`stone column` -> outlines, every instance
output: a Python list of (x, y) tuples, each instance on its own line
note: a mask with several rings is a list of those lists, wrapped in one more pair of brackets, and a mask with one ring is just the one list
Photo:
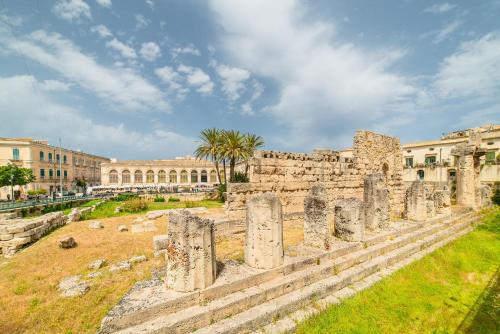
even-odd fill
[(167, 287), (177, 291), (186, 292), (205, 288), (214, 283), (216, 276), (216, 262), (214, 232), (214, 221), (191, 215), (186, 209), (179, 212), (173, 212), (169, 214), (168, 236), (166, 256), (167, 266)]
[(434, 193), (434, 202), (435, 208), (437, 213), (442, 214), (451, 214), (451, 206), (450, 191), (447, 189), (442, 189), (440, 190), (436, 190)]
[(373, 174), (367, 176), (364, 181), (364, 198), (365, 212), (364, 210), (365, 218), (364, 217), (365, 227), (370, 230), (374, 230), (380, 228), (387, 228), (389, 224), (389, 192), (385, 184), (383, 175), (379, 173)]
[(364, 220), (364, 214), (363, 203), (361, 200), (354, 198), (347, 198), (349, 199), (339, 200), (335, 206), (334, 213), (334, 223), (335, 235), (342, 240), (351, 241), (362, 241), (364, 237), (364, 231), (365, 227)]
[(308, 195), (304, 200), (304, 245), (318, 248), (329, 249), (329, 235), (327, 219), (327, 197), (325, 188), (321, 185), (314, 185)]
[(412, 183), (406, 194), (406, 216), (408, 220), (422, 221), (427, 219), (427, 190), (423, 182), (419, 180), (412, 182)]
[(247, 201), (246, 210), (246, 221), (245, 250), (245, 263), (252, 267), (262, 269), (270, 269), (282, 265), (284, 260), (283, 237), (282, 204), (276, 195), (269, 193), (264, 193), (266, 194), (253, 196)]

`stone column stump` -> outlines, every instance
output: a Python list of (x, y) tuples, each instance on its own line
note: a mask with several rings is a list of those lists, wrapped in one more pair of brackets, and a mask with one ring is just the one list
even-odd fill
[(376, 174), (372, 174), (367, 176), (364, 181), (364, 193), (365, 215), (365, 225), (366, 229), (373, 230), (387, 228), (390, 220), (389, 215), (389, 192), (385, 184), (383, 175), (378, 173)]
[(427, 219), (427, 214), (428, 210), (427, 203), (427, 189), (422, 181), (414, 181), (411, 185), (407, 190), (406, 197), (406, 215), (407, 219), (417, 221), (423, 221)]
[(364, 223), (364, 206), (361, 200), (354, 198), (347, 198), (349, 199), (339, 200), (335, 206), (334, 213), (334, 225), (335, 235), (339, 238), (346, 241), (362, 241), (364, 237), (365, 224)]
[(246, 208), (246, 228), (244, 256), (246, 264), (252, 267), (262, 269), (270, 269), (282, 265), (284, 260), (283, 235), (282, 204), (276, 195), (267, 192), (266, 194), (253, 196), (247, 201)]
[(213, 220), (205, 219), (192, 215), (187, 210), (183, 210), (179, 212), (173, 212), (169, 214), (168, 237), (166, 254), (167, 270), (167, 287), (179, 292), (187, 292), (205, 288), (213, 284), (216, 278), (216, 265), (214, 224)]
[(329, 235), (327, 219), (327, 200), (326, 191), (324, 187), (320, 185), (316, 185), (312, 187), (310, 192), (304, 200), (304, 245), (318, 248), (329, 249)]
[(450, 191), (447, 189), (443, 189), (441, 190), (436, 190), (434, 193), (434, 202), (435, 208), (437, 213), (442, 214), (451, 214), (451, 198)]

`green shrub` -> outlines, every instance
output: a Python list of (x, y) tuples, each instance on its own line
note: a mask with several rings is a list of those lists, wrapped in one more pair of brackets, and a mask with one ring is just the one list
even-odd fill
[(496, 205), (500, 205), (500, 186), (496, 184), (495, 185), (494, 195), (492, 197), (492, 202)]
[(235, 172), (234, 177), (236, 183), (248, 183), (249, 181), (249, 180), (248, 176), (241, 172)]
[(185, 204), (185, 208), (193, 208), (197, 206), (196, 203), (197, 202), (189, 201), (185, 201), (184, 204)]
[(225, 202), (225, 198), (224, 195), (226, 192), (226, 184), (224, 183), (222, 184), (220, 184), (217, 188), (217, 192), (218, 198), (221, 202)]
[(138, 212), (146, 210), (148, 206), (147, 202), (141, 199), (135, 198), (137, 199), (132, 199), (125, 201), (122, 207), (123, 211), (128, 212)]
[(113, 199), (116, 201), (127, 201), (129, 200), (138, 198), (138, 196), (137, 194), (129, 193), (121, 193), (123, 194), (119, 194)]
[(165, 202), (165, 198), (160, 196), (156, 196), (154, 199), (154, 202)]
[(180, 202), (180, 199), (178, 198), (173, 197), (169, 197), (168, 200), (168, 202)]

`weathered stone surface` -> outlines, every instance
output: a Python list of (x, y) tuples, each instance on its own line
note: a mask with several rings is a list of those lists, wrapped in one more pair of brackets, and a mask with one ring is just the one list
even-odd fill
[(134, 233), (152, 232), (157, 231), (157, 228), (154, 222), (155, 221), (149, 220), (145, 221), (141, 221), (140, 223), (136, 223), (132, 224), (131, 228), (131, 232)]
[(86, 281), (82, 281), (80, 275), (71, 276), (67, 277), (60, 281), (58, 287), (61, 296), (66, 297), (72, 297), (84, 295), (91, 288)]
[(304, 245), (314, 247), (325, 249), (330, 249), (329, 240), (329, 233), (327, 217), (328, 212), (326, 192), (325, 188), (320, 185), (316, 185), (311, 188), (310, 194), (304, 199)]
[(166, 249), (168, 245), (168, 235), (157, 235), (153, 237), (153, 249), (154, 251), (158, 251)]
[(182, 291), (186, 292), (205, 288), (214, 283), (216, 276), (216, 267), (214, 221), (208, 219), (204, 219), (192, 215), (187, 211), (171, 212), (169, 216), (168, 239), (166, 256), (167, 266), (167, 287), (177, 291)]
[(125, 225), (119, 225), (117, 229), (119, 232), (124, 232), (128, 231), (128, 227)]
[(349, 199), (340, 200), (336, 203), (334, 211), (335, 215), (334, 227), (336, 236), (341, 239), (347, 241), (362, 241), (364, 238), (364, 234), (365, 226), (364, 221), (363, 202), (356, 198), (347, 198)]
[(366, 229), (372, 230), (388, 228), (390, 219), (389, 214), (389, 192), (385, 184), (385, 178), (383, 174), (379, 173), (367, 175), (364, 181), (364, 201), (365, 209), (364, 213), (365, 215), (364, 220)]
[(0, 220), (7, 220), (14, 219), (18, 217), (18, 214), (15, 212), (9, 212), (5, 213), (0, 213)]
[(103, 275), (103, 272), (101, 271), (94, 271), (96, 272), (92, 272), (87, 275), (87, 278), (95, 278)]
[(139, 255), (131, 257), (128, 261), (129, 262), (132, 264), (134, 264), (142, 262), (147, 261), (147, 257), (144, 255)]
[(283, 231), (282, 206), (279, 198), (275, 195), (267, 192), (266, 194), (253, 196), (247, 202), (246, 227), (244, 255), (246, 264), (254, 268), (269, 269), (282, 265), (284, 260)]
[(88, 269), (93, 270), (97, 270), (102, 268), (102, 267), (106, 265), (106, 260), (104, 259), (98, 259), (89, 264)]
[(93, 221), (89, 223), (89, 228), (94, 229), (100, 229), (104, 228), (103, 224), (99, 221)]
[(75, 222), (79, 220), (80, 220), (81, 214), (78, 208), (73, 208), (68, 216), (68, 221), (71, 222)]
[(132, 267), (130, 262), (126, 261), (120, 261), (110, 266), (109, 271), (112, 272), (118, 272), (122, 271), (131, 270)]
[(67, 237), (64, 237), (59, 240), (59, 247), (64, 249), (77, 247), (76, 246), (77, 244), (74, 238), (70, 236), (65, 236)]
[(440, 190), (435, 190), (434, 195), (434, 202), (435, 208), (437, 213), (442, 214), (451, 214), (451, 198), (450, 191), (447, 189), (442, 189)]
[(146, 214), (147, 219), (156, 219), (165, 215), (169, 213), (170, 210), (158, 210), (154, 211), (151, 211)]
[(122, 208), (123, 207), (119, 206), (115, 208), (114, 213), (116, 214), (122, 212)]
[(492, 190), (490, 186), (485, 184), (486, 185), (481, 185), (480, 192), (481, 190), (481, 203), (482, 207), (487, 207), (492, 206), (492, 201), (491, 196), (492, 198), (493, 194)]
[(428, 209), (427, 205), (428, 191), (423, 182), (418, 180), (413, 182), (407, 190), (406, 197), (406, 217), (410, 220), (418, 221), (422, 221), (427, 219), (427, 215)]

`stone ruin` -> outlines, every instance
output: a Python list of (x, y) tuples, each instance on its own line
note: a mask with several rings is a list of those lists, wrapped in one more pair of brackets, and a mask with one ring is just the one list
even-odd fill
[(423, 221), (434, 217), (438, 214), (443, 214), (447, 215), (451, 214), (451, 197), (449, 189), (445, 186), (440, 185), (434, 182), (426, 182), (419, 180), (412, 182), (406, 193), (405, 208), (405, 215), (407, 219), (417, 221)]
[(389, 192), (385, 184), (385, 180), (384, 175), (380, 173), (377, 173), (366, 176), (364, 183), (364, 198), (363, 198), (365, 207), (364, 210), (364, 219), (365, 225), (368, 230), (375, 230), (379, 228), (383, 229), (388, 227), (390, 219), (389, 214)]
[(214, 225), (213, 221), (209, 219), (204, 219), (192, 215), (186, 211), (174, 212), (169, 214), (169, 219), (168, 238), (166, 254), (167, 270), (167, 286), (176, 291), (187, 292), (205, 288), (214, 283), (216, 276), (216, 267)]
[(325, 187), (321, 185), (313, 185), (309, 194), (304, 201), (304, 245), (313, 247), (329, 249), (329, 229), (327, 217), (328, 213), (328, 204)]
[(268, 192), (267, 194), (259, 195), (251, 197), (247, 203), (246, 228), (244, 251), (245, 263), (252, 267), (260, 269), (270, 269), (282, 265), (284, 260), (283, 237), (283, 229), (282, 206), (277, 196)]
[(362, 201), (356, 198), (348, 198), (350, 199), (340, 200), (335, 207), (335, 235), (341, 239), (347, 241), (362, 241), (364, 238), (365, 225), (364, 218), (364, 206)]
[[(354, 137), (352, 158), (341, 156), (340, 152), (331, 150), (315, 150), (310, 154), (269, 151), (256, 151), (249, 162), (249, 183), (228, 183), (227, 200), (225, 206), (226, 211), (232, 219), (244, 219), (247, 199), (256, 194), (271, 192), (278, 196), (283, 206), (284, 219), (289, 220), (303, 215), (305, 198), (309, 195), (312, 187), (320, 182), (325, 187), (327, 202), (332, 203), (338, 200), (353, 197), (362, 200), (364, 195), (364, 181), (366, 176), (375, 173), (382, 173), (388, 192), (390, 215), (401, 216), (404, 210), (404, 195), (402, 153), (399, 139), (367, 131), (358, 131)], [(328, 206), (329, 213), (333, 214), (333, 206)]]

